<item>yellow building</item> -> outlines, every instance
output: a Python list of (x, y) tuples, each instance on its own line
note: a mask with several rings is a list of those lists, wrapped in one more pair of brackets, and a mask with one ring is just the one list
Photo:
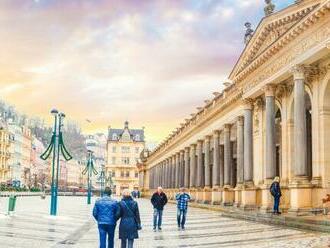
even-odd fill
[(7, 125), (4, 123), (0, 123), (0, 183), (6, 183), (8, 179), (9, 181), (10, 175), (10, 169), (8, 165), (8, 161), (10, 157), (10, 153), (9, 149), (10, 145), (10, 135), (8, 131)]
[(265, 9), (265, 15), (255, 31), (246, 22), (245, 42), (246, 46), (229, 76), (229, 80), (222, 92), (215, 92), (213, 98), (200, 108), (150, 154), (141, 169), (146, 195), (150, 193), (161, 184), (172, 198), (181, 186), (188, 188), (193, 198), (198, 202), (235, 206), (245, 209), (257, 209), (268, 212), (272, 207), (272, 198), (269, 192), (270, 185), (275, 176), (280, 176), (282, 189), (281, 209), (296, 214), (310, 213), (311, 209), (324, 207), (322, 200), (330, 191), (330, 147), (327, 140), (330, 136), (330, 0), (306, 0), (299, 1), (278, 12), (274, 12), (273, 5), (268, 4)]
[(109, 128), (108, 132), (107, 151), (107, 159), (106, 172), (107, 176), (111, 176), (114, 186), (114, 191), (116, 195), (120, 195), (123, 190), (127, 189), (131, 190), (138, 189), (139, 185), (138, 172), (136, 165), (139, 159), (140, 154), (143, 150), (145, 145), (144, 136), (144, 129), (129, 129), (127, 120), (125, 123), (124, 129), (115, 129)]

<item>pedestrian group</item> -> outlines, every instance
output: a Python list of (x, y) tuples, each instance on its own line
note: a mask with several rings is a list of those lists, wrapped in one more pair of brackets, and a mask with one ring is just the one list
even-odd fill
[[(96, 201), (93, 211), (93, 215), (98, 224), (100, 244), (100, 248), (114, 248), (114, 235), (117, 221), (120, 219), (119, 230), (119, 238), (121, 241), (121, 248), (133, 248), (134, 240), (139, 238), (138, 231), (142, 229), (138, 204), (131, 195), (139, 197), (139, 194), (132, 194), (127, 190), (123, 190), (123, 197), (119, 203), (115, 199), (111, 198), (111, 189), (107, 187), (104, 192), (104, 196)], [(153, 207), (153, 231), (162, 231), (162, 220), (164, 207), (168, 202), (167, 196), (163, 191), (162, 187), (158, 187), (156, 192), (151, 196), (151, 203)], [(177, 202), (177, 220), (178, 230), (184, 230), (185, 226), (188, 207), (188, 203), (191, 199), (185, 188), (181, 188), (175, 198)], [(270, 193), (274, 199), (273, 213), (277, 215), (282, 213), (279, 210), (280, 199), (282, 195), (280, 187), (280, 177), (275, 177), (270, 187)]]
[[(100, 248), (114, 248), (114, 238), (117, 221), (120, 219), (119, 230), (119, 238), (121, 241), (121, 248), (133, 248), (134, 240), (139, 238), (138, 231), (142, 229), (138, 204), (133, 198), (128, 190), (124, 190), (122, 194), (123, 196), (119, 203), (115, 199), (111, 198), (111, 189), (107, 187), (104, 192), (104, 196), (97, 200), (93, 209), (93, 215), (98, 224), (100, 244)], [(162, 187), (158, 187), (157, 191), (151, 196), (151, 203), (154, 209), (153, 216), (153, 231), (162, 230), (162, 219), (164, 207), (168, 201), (166, 194), (163, 191)], [(190, 196), (183, 187), (176, 196), (177, 204), (177, 217), (178, 229), (183, 230), (185, 229), (185, 225), (188, 203), (190, 200)]]

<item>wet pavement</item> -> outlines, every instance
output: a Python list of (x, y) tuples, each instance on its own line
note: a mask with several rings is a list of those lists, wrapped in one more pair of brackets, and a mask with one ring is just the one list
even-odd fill
[[(267, 225), (224, 217), (218, 212), (193, 208), (189, 208), (186, 230), (178, 232), (176, 222), (176, 210), (174, 205), (169, 204), (166, 208), (164, 213), (163, 230), (159, 232), (152, 232), (152, 209), (148, 200), (140, 199), (139, 203), (143, 229), (140, 233), (140, 239), (135, 242), (135, 247), (147, 248), (152, 247), (248, 247), (282, 248), (291, 247), (330, 247), (330, 234), (319, 233), (290, 229), (284, 227)], [(84, 197), (59, 197), (59, 217), (49, 217), (49, 197), (44, 201), (37, 197), (24, 197), (17, 199), (17, 210), (14, 216), (10, 217), (5, 215), (8, 199), (0, 197), (0, 247), (39, 248), (53, 247), (58, 248), (66, 247), (81, 248), (89, 248), (98, 247), (98, 236), (97, 227), (91, 216), (92, 206), (88, 206)], [(119, 241), (116, 236), (116, 247), (119, 247)]]

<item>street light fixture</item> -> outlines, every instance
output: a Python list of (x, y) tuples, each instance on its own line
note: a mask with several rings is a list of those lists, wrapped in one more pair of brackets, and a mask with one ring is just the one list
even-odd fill
[[(52, 136), (51, 141), (49, 145), (45, 151), (40, 157), (41, 159), (46, 160), (53, 154), (52, 159), (52, 172), (51, 195), (51, 199), (50, 214), (56, 216), (57, 212), (57, 204), (58, 188), (59, 166), (59, 156), (61, 152), (63, 156), (66, 161), (73, 159), (67, 150), (65, 146), (63, 141), (63, 137), (61, 129), (65, 115), (64, 113), (59, 113), (59, 111), (55, 109), (51, 109), (51, 113), (54, 117), (54, 127)], [(55, 165), (56, 167), (56, 174), (55, 171)], [(56, 166), (55, 164), (56, 161)]]

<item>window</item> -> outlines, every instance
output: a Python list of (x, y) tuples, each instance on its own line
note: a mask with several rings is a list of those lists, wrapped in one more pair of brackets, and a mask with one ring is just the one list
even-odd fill
[(112, 152), (115, 153), (116, 153), (116, 146), (113, 146), (112, 148)]
[(140, 135), (138, 134), (136, 134), (135, 139), (136, 141), (140, 141)]
[(118, 137), (116, 133), (115, 132), (112, 136), (113, 141), (114, 140), (118, 140)]
[(128, 164), (126, 165), (130, 164), (130, 161), (129, 157), (122, 157), (122, 163), (124, 164)]
[(135, 153), (139, 153), (139, 147), (135, 147)]
[(126, 171), (126, 177), (130, 177), (130, 175), (129, 171)]
[(121, 152), (124, 153), (130, 153), (130, 147), (126, 146), (122, 146), (121, 148)]
[(121, 171), (121, 177), (124, 177), (124, 171)]
[(135, 178), (138, 178), (138, 172), (135, 172)]
[(112, 164), (116, 164), (116, 157), (112, 157)]
[(112, 177), (115, 177), (116, 175), (115, 171), (112, 171)]

